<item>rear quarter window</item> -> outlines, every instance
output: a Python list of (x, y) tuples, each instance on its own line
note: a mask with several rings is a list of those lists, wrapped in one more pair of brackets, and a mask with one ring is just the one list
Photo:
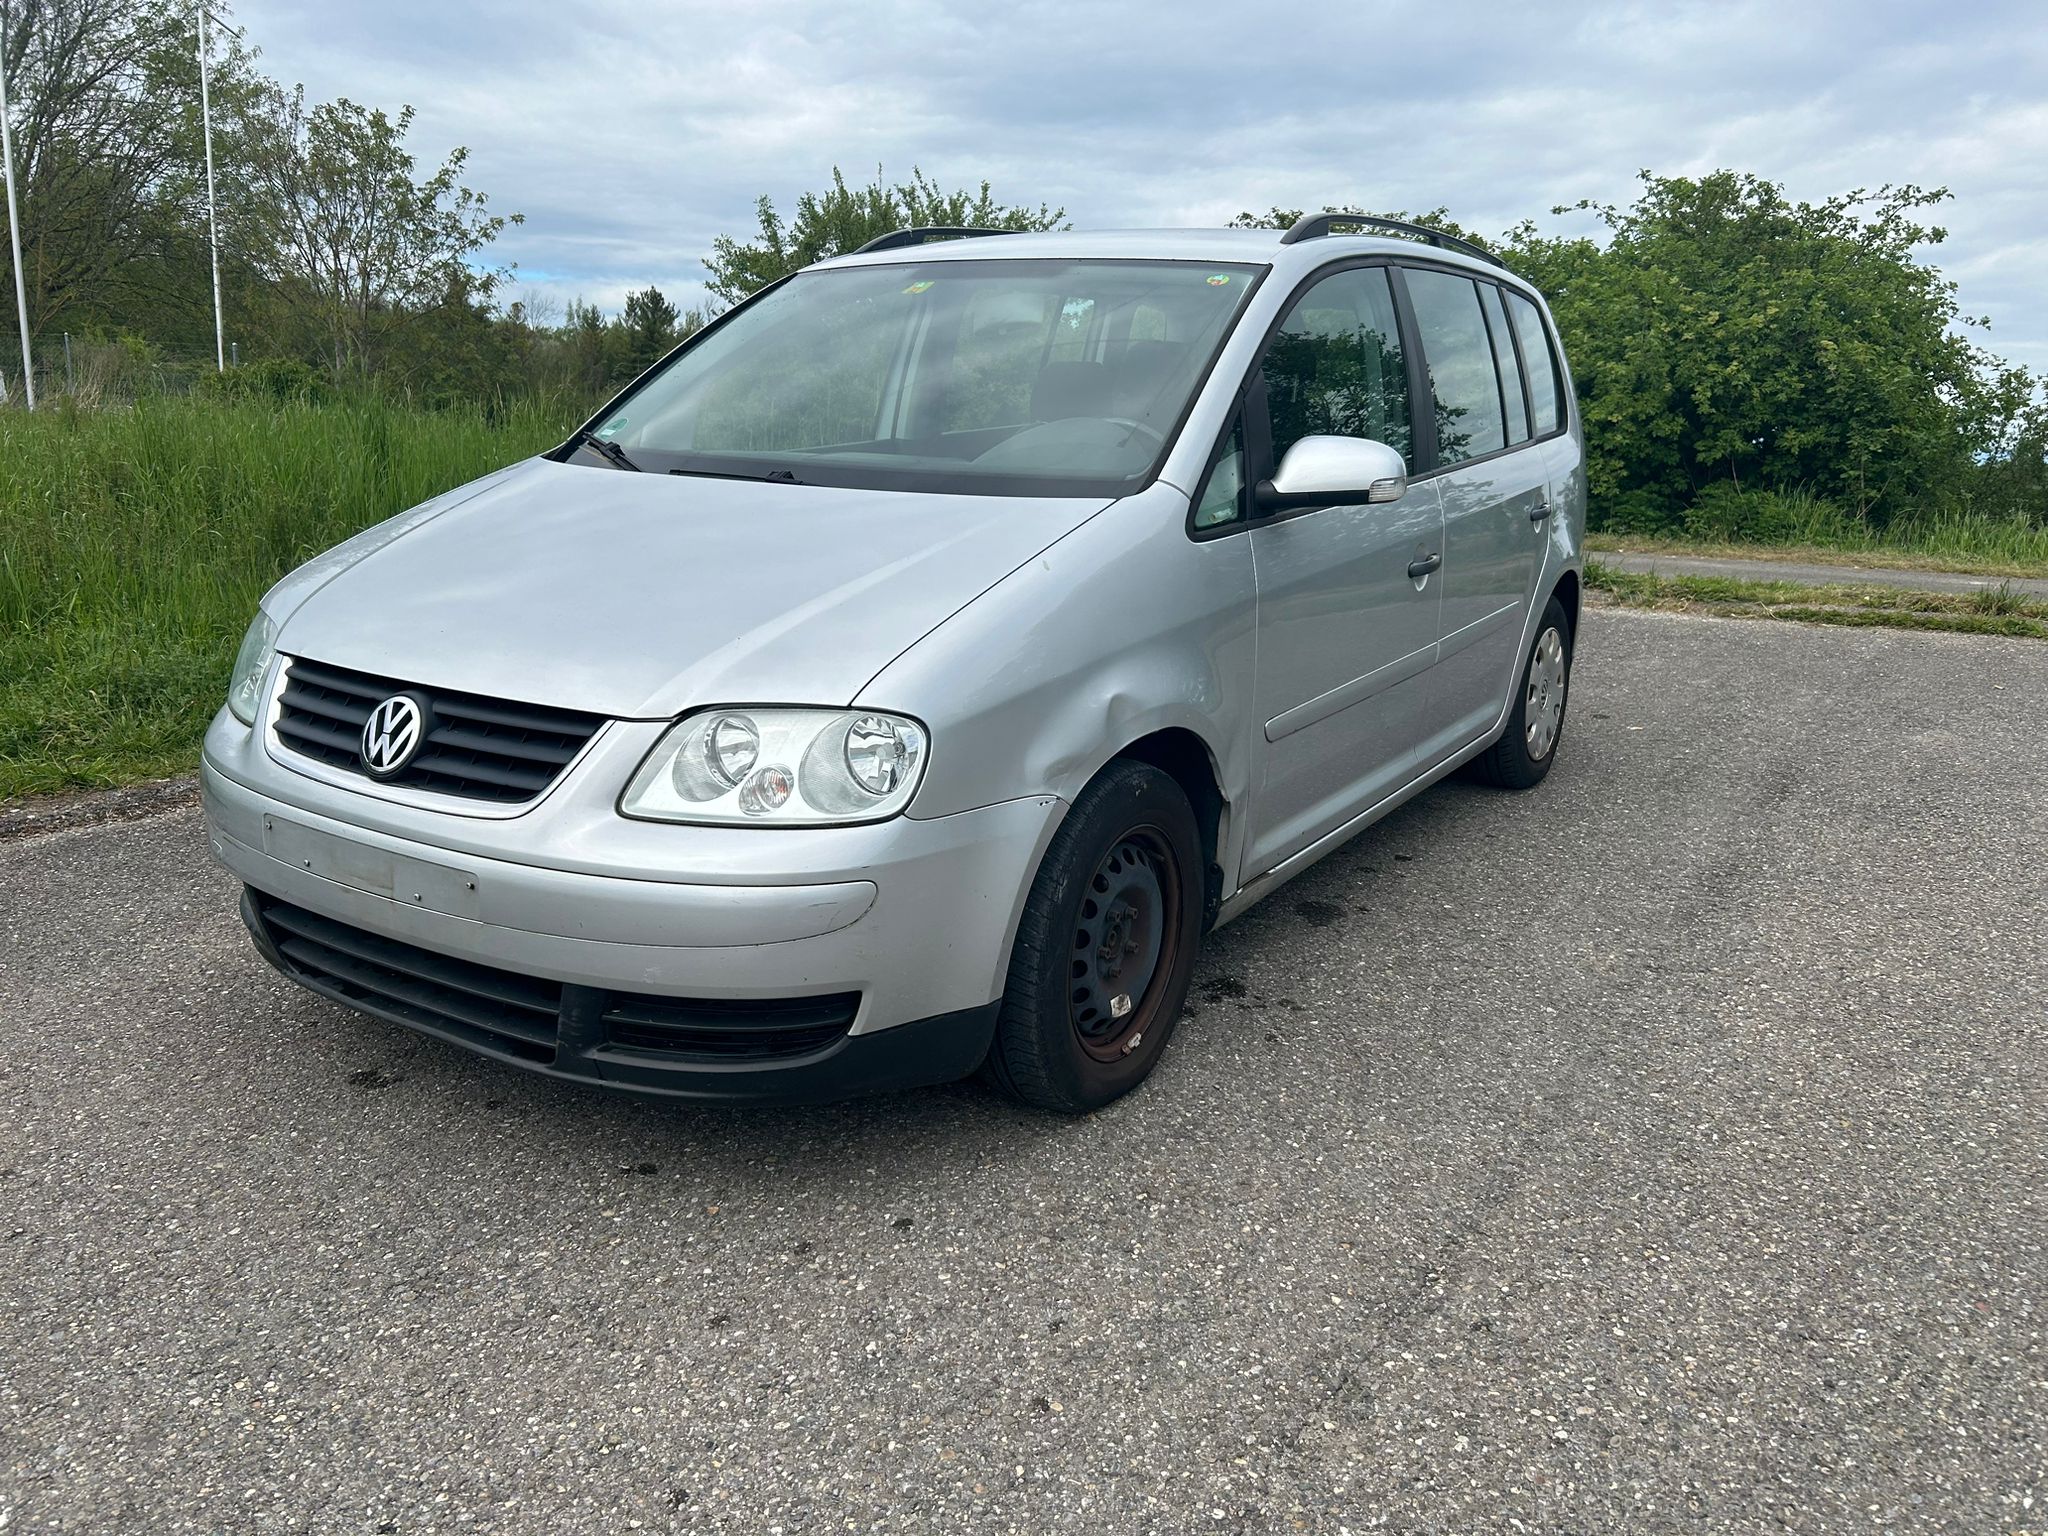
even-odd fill
[(1562, 421), (1561, 378), (1542, 318), (1534, 302), (1509, 290), (1505, 295), (1508, 310), (1521, 346), (1528, 379), (1534, 429), (1539, 437), (1557, 430)]

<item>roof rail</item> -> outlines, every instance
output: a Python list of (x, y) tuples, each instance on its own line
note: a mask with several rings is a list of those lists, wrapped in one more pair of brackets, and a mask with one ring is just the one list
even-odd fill
[(1010, 230), (981, 227), (941, 226), (919, 226), (900, 229), (877, 237), (864, 244), (851, 254), (859, 254), (963, 238), (994, 236), (1016, 233)]
[(1340, 232), (1339, 226), (1359, 226), (1354, 232), (1381, 230), (1420, 239), (1443, 249), (1452, 249), (1482, 259), (1506, 271), (1506, 263), (1493, 253), (1472, 242), (1423, 225), (1350, 211), (1333, 210), (1304, 217), (1291, 226), (1282, 237), (1281, 244), (1287, 245)]

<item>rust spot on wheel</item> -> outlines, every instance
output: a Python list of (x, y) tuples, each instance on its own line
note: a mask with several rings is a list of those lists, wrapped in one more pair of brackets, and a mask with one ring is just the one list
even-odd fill
[(1182, 880), (1172, 845), (1157, 828), (1136, 828), (1112, 842), (1085, 886), (1090, 893), (1077, 919), (1071, 963), (1070, 1020), (1083, 1049), (1098, 1062), (1115, 1063), (1137, 1049), (1159, 1011), (1164, 979), (1172, 974), (1178, 961)]

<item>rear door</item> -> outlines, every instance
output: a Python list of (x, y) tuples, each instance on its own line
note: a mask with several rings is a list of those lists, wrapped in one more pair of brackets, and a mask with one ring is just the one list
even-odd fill
[(1444, 563), (1433, 720), (1445, 751), (1454, 750), (1490, 728), (1498, 718), (1519, 663), (1524, 624), (1542, 563), (1549, 503), (1549, 478), (1545, 452), (1534, 442), (1528, 393), (1500, 287), (1460, 271), (1412, 265), (1402, 272), (1429, 383), (1444, 522)]
[[(1250, 824), (1245, 869), (1263, 873), (1412, 778), (1414, 749), (1426, 732), (1438, 623), (1437, 580), (1426, 567), (1442, 554), (1442, 519), (1435, 487), (1425, 480), (1394, 504), (1323, 507), (1275, 514), (1251, 526), (1259, 604), (1255, 696), (1266, 765)], [(1305, 435), (1328, 434), (1377, 439), (1400, 451), (1413, 473), (1412, 366), (1404, 346), (1390, 270), (1383, 264), (1340, 269), (1316, 281), (1287, 310), (1248, 393), (1245, 418), (1253, 481), (1270, 476), (1287, 449)]]

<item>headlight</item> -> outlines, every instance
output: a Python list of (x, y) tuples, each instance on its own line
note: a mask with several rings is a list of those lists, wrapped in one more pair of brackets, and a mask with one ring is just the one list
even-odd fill
[(927, 735), (917, 721), (876, 711), (769, 708), (716, 708), (692, 715), (672, 726), (636, 772), (619, 804), (623, 815), (642, 819), (715, 824), (817, 825), (879, 820), (901, 813), (915, 791), (927, 757)]
[(232, 672), (227, 701), (231, 712), (245, 724), (254, 724), (264, 678), (275, 655), (276, 630), (268, 616), (260, 611), (243, 638)]

